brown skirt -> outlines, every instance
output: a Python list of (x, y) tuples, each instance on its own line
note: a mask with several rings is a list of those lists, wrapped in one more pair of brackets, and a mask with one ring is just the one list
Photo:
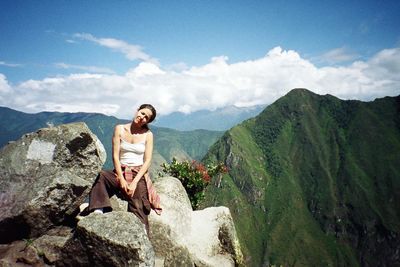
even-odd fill
[(148, 199), (148, 193), (145, 179), (143, 176), (139, 181), (135, 191), (132, 197), (128, 196), (122, 193), (121, 189), (117, 180), (115, 172), (108, 170), (102, 170), (98, 176), (90, 192), (89, 211), (93, 211), (94, 209), (101, 208), (106, 212), (112, 210), (110, 199), (114, 194), (128, 202), (128, 211), (134, 213), (141, 221), (145, 225), (147, 233), (149, 229), (148, 216), (151, 210), (150, 203)]

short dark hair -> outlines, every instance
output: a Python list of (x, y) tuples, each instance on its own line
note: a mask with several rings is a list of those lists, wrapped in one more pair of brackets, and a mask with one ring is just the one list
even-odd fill
[(152, 113), (151, 119), (150, 117), (148, 123), (151, 123), (156, 117), (156, 109), (150, 104), (143, 104), (139, 107), (139, 111), (141, 109), (149, 109)]

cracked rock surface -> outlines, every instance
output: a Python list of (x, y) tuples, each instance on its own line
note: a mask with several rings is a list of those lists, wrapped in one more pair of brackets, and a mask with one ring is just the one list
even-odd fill
[(89, 191), (106, 158), (106, 154), (103, 145), (84, 123), (73, 123), (54, 127), (41, 129), (36, 132), (25, 135), (20, 139), (5, 146), (0, 151), (0, 243), (7, 243), (17, 239), (37, 237), (53, 227), (62, 224), (77, 208)]

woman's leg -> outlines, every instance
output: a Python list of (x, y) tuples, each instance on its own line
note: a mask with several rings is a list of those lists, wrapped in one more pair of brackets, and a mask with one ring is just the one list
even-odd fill
[(108, 210), (112, 210), (111, 206), (110, 197), (117, 193), (119, 189), (119, 185), (117, 181), (116, 177), (113, 171), (103, 170), (98, 176), (91, 190), (90, 195), (89, 206), (88, 208), (90, 212), (96, 209), (105, 208)]
[(147, 234), (148, 232), (149, 234), (149, 230), (148, 213), (149, 215), (151, 209), (150, 204), (148, 199), (148, 195), (146, 183), (144, 177), (139, 180), (137, 187), (134, 193), (133, 197), (128, 200), (128, 211), (134, 213), (141, 221), (145, 226)]

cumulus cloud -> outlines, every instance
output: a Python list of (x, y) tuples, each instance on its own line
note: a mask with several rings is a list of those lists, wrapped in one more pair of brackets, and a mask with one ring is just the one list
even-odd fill
[(150, 56), (144, 52), (142, 46), (130, 44), (122, 40), (111, 38), (97, 38), (91, 34), (85, 33), (76, 33), (73, 37), (80, 39), (90, 41), (102, 46), (113, 49), (115, 51), (123, 53), (128, 60), (139, 60), (153, 63), (158, 65), (158, 60)]
[(7, 93), (12, 91), (12, 89), (7, 80), (5, 75), (4, 75), (0, 73), (0, 93)]
[(187, 70), (189, 67), (186, 63), (182, 62), (177, 62), (179, 63), (175, 63), (170, 65), (166, 67), (166, 70), (170, 71), (174, 71), (179, 72), (185, 70)]
[(7, 96), (11, 95), (12, 91), (12, 89), (8, 82), (6, 78), (6, 76), (1, 73), (0, 74), (0, 104), (1, 106), (5, 106), (8, 104), (9, 104), (6, 97)]
[(366, 61), (356, 61), (346, 66), (332, 66), (318, 67), (292, 50), (285, 50), (276, 46), (261, 58), (241, 62), (229, 63), (229, 58), (225, 56), (213, 57), (207, 65), (187, 67), (179, 71), (165, 68), (151, 62), (142, 62), (122, 75), (102, 73), (92, 73), (74, 74), (38, 80), (29, 80), (16, 85), (9, 85), (4, 75), (0, 76), (0, 97), (6, 99), (9, 107), (29, 112), (35, 112), (46, 110), (78, 112), (76, 111), (99, 112), (123, 118), (131, 118), (134, 111), (141, 103), (153, 103), (161, 115), (180, 110), (187, 113), (203, 109), (214, 109), (232, 105), (240, 107), (271, 103), (294, 88), (307, 88), (318, 94), (331, 94), (343, 99), (372, 100), (377, 97), (400, 95), (400, 79), (398, 74), (400, 69), (400, 48), (384, 49)]

